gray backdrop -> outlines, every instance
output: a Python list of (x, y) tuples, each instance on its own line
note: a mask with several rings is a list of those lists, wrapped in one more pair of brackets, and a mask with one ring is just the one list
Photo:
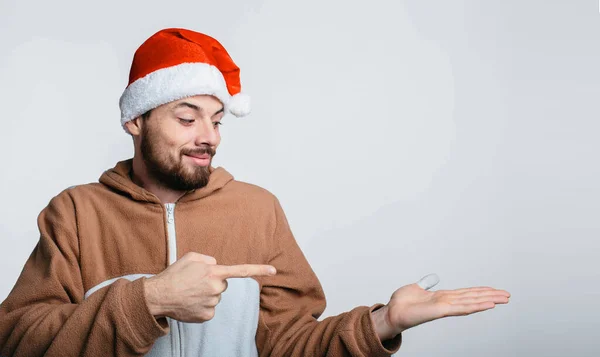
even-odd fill
[(253, 114), (244, 120), (227, 116), (215, 165), (227, 168), (237, 179), (261, 185), (279, 196), (295, 235), (323, 284), (329, 301), (326, 317), (362, 305), (386, 301), (395, 288), (413, 282), (428, 272), (436, 272), (443, 278), (438, 288), (447, 289), (486, 284), (511, 291), (512, 303), (482, 314), (433, 322), (406, 332), (400, 356), (597, 356), (600, 352), (597, 336), (600, 327), (598, 241), (600, 234), (599, 145), (600, 15), (597, 1), (549, 0), (313, 1), (119, 1), (87, 2), (71, 0), (40, 1), (2, 0), (0, 7), (0, 150), (3, 160), (0, 181), (0, 301), (8, 295), (37, 239), (36, 216), (52, 197), (70, 185), (96, 181), (103, 170), (132, 155), (131, 139), (119, 127), (118, 99), (125, 85), (133, 53), (142, 41), (160, 28), (180, 26), (208, 33), (221, 41), (241, 68), (244, 90), (253, 96)]

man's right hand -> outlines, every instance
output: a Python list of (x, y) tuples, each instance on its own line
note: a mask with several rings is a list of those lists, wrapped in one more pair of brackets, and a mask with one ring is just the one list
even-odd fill
[(158, 318), (167, 316), (182, 322), (206, 322), (214, 317), (216, 305), (220, 302), (221, 295), (227, 288), (227, 278), (247, 278), (261, 276), (271, 276), (276, 274), (275, 267), (268, 265), (257, 265), (251, 264), (227, 266), (217, 264), (215, 258), (197, 253), (192, 252), (187, 254), (159, 274), (145, 280), (145, 295), (150, 313)]

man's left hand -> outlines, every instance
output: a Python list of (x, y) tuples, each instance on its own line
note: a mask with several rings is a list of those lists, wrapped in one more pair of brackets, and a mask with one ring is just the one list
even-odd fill
[(505, 304), (509, 302), (510, 295), (507, 291), (495, 289), (490, 287), (476, 287), (452, 290), (427, 291), (440, 280), (431, 275), (424, 278), (418, 283), (403, 286), (394, 292), (388, 304), (372, 313), (372, 317), (375, 324), (375, 330), (382, 341), (390, 339), (407, 329), (427, 322), (446, 317), (468, 315), (494, 308), (498, 304)]

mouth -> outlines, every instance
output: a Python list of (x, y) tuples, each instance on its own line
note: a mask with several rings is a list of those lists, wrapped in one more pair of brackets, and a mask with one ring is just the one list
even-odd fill
[(209, 154), (185, 154), (191, 157), (192, 157), (200, 159), (210, 159), (211, 155)]
[(184, 154), (184, 155), (197, 165), (202, 166), (208, 166), (210, 163), (211, 159), (211, 155), (207, 154)]

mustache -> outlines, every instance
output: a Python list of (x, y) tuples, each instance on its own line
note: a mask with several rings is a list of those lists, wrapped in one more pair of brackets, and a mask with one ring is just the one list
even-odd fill
[(202, 155), (207, 154), (213, 157), (216, 155), (216, 150), (209, 146), (198, 147), (200, 148), (190, 149), (186, 149), (181, 151), (182, 154), (189, 155)]

